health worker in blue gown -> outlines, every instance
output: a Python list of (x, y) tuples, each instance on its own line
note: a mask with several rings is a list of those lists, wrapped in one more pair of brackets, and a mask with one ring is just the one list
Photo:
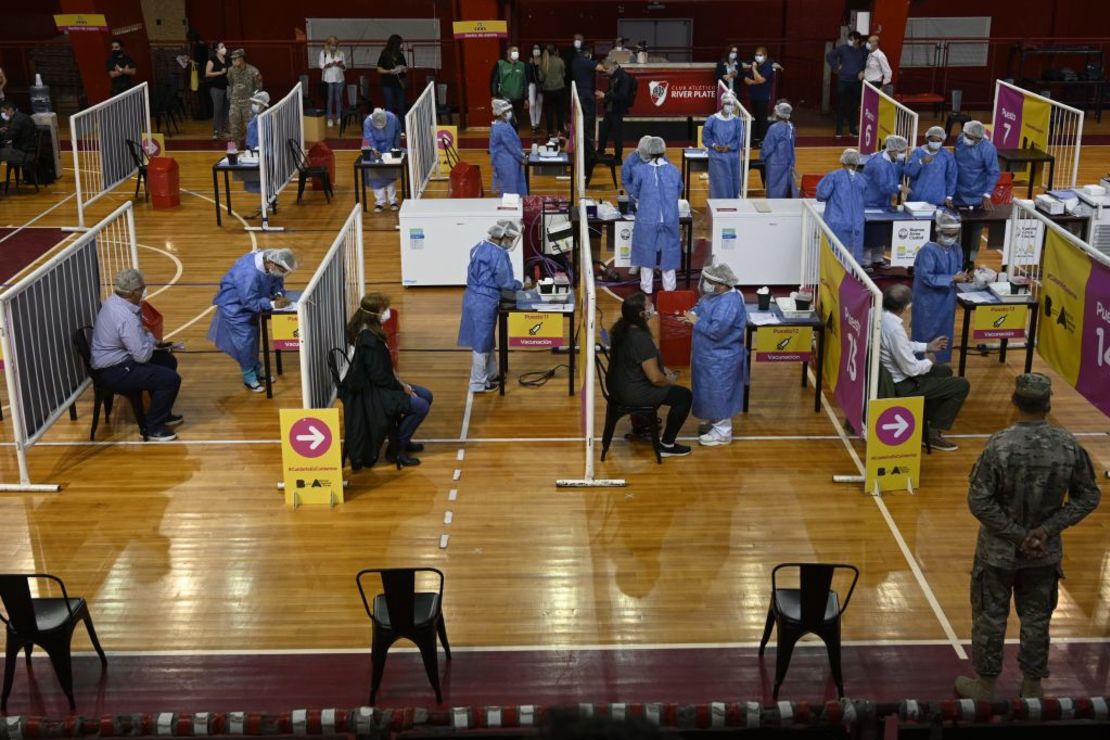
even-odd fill
[[(372, 161), (380, 161), (382, 155), (400, 147), (401, 126), (398, 117), (392, 112), (378, 108), (364, 119), (362, 149), (369, 149)], [(392, 174), (396, 170), (365, 170), (363, 175), (367, 184), (373, 189), (375, 201), (375, 212), (383, 212), (387, 202), (391, 210), (398, 210), (398, 205), (396, 184), (397, 176)]]
[(915, 149), (911, 154), (905, 166), (904, 172), (909, 180), (910, 192), (907, 201), (923, 202), (938, 206), (952, 207), (957, 183), (957, 166), (953, 154), (942, 146), (947, 136), (943, 127), (933, 126), (926, 131), (925, 144)]
[(717, 199), (739, 199), (741, 185), (740, 162), (740, 151), (744, 145), (744, 125), (738, 114), (739, 109), (736, 97), (731, 92), (722, 95), (720, 111), (707, 119), (703, 129), (703, 143), (708, 152), (709, 197)]
[(513, 114), (512, 103), (505, 99), (494, 98), (491, 105), (494, 116), (489, 138), (489, 151), (491, 160), (493, 189), (497, 194), (515, 193), (523, 196), (528, 194), (524, 170), (525, 156), (520, 138), (512, 124)]
[(859, 151), (849, 147), (842, 154), (840, 160), (842, 167), (825, 175), (819, 182), (816, 190), (817, 200), (826, 203), (823, 219), (859, 264), (863, 264), (864, 201), (868, 178), (857, 170), (860, 160)]
[(693, 309), (686, 314), (686, 320), (693, 325), (691, 364), (694, 416), (711, 424), (710, 430), (698, 438), (702, 446), (717, 446), (731, 444), (733, 430), (732, 417), (742, 410), (747, 373), (747, 349), (745, 342), (747, 315), (743, 296), (735, 287), (739, 281), (727, 264), (711, 265), (703, 269), (700, 285), (702, 296)]
[(515, 249), (521, 236), (519, 223), (509, 220), (500, 220), (488, 230), (489, 239), (483, 240), (470, 250), (466, 288), (463, 297), (457, 345), (472, 348), (472, 363), (469, 386), (471, 392), (482, 393), (496, 389), (497, 363), (493, 352), (498, 309), (502, 290), (520, 290), (523, 284), (515, 278), (509, 252)]
[(632, 238), (631, 262), (634, 270), (638, 267), (641, 289), (646, 295), (653, 292), (655, 266), (662, 271), (663, 290), (672, 291), (677, 286), (676, 271), (681, 263), (678, 202), (683, 190), (681, 172), (664, 158), (666, 146), (662, 137), (652, 137), (647, 148), (651, 161), (639, 168), (635, 173), (630, 194), (638, 203)]
[(957, 284), (969, 281), (968, 275), (963, 270), (964, 261), (961, 247), (958, 243), (961, 229), (960, 217), (947, 209), (939, 209), (935, 217), (936, 239), (925, 244), (917, 253), (914, 264), (913, 297), (911, 312), (911, 340), (928, 343), (940, 336), (950, 338), (948, 348), (936, 352), (936, 362), (949, 363), (951, 356), (951, 340), (953, 335), (957, 298)]
[(760, 148), (760, 155), (764, 165), (764, 179), (767, 198), (795, 198), (798, 194), (795, 173), (795, 128), (789, 120), (792, 114), (792, 107), (787, 101), (779, 101), (774, 108), (774, 122), (768, 128)]
[[(256, 91), (250, 98), (251, 117), (247, 125), (245, 144), (247, 150), (257, 153), (260, 145), (259, 138), (259, 116), (269, 106), (270, 96), (266, 91)], [(233, 173), (235, 178), (243, 182), (244, 190), (251, 193), (261, 193), (260, 172), (256, 170), (237, 171)], [(273, 146), (272, 137), (268, 137), (268, 146)], [(267, 128), (268, 133), (271, 128)]]
[[(905, 155), (908, 144), (905, 138), (896, 134), (886, 136), (883, 152), (872, 154), (866, 162), (863, 172), (866, 177), (868, 186), (865, 196), (865, 208), (875, 208), (890, 209), (893, 201), (901, 190), (904, 171)], [(865, 232), (864, 255), (864, 266), (882, 266), (884, 262), (884, 250), (889, 240), (889, 230), (874, 229), (870, 239)]]
[[(991, 198), (999, 180), (1000, 170), (998, 163), (997, 150), (993, 144), (985, 139), (985, 127), (980, 121), (969, 121), (963, 127), (962, 133), (955, 145), (955, 159), (957, 167), (957, 181), (954, 205), (958, 208), (981, 208), (988, 211), (994, 209)], [(966, 260), (966, 266), (973, 266), (980, 248), (983, 222), (971, 222), (963, 231), (961, 240)]]
[(284, 277), (297, 266), (294, 254), (289, 248), (253, 251), (240, 257), (223, 277), (213, 303), (216, 308), (208, 333), (209, 340), (238, 363), (245, 388), (258, 394), (265, 391), (264, 378), (260, 378), (261, 366), (259, 359), (259, 313), (290, 305), (284, 294)]
[(648, 163), (651, 158), (647, 151), (652, 137), (646, 134), (640, 140), (635, 150), (625, 157), (621, 169), (621, 182), (624, 192), (630, 193), (634, 177), (637, 170)]

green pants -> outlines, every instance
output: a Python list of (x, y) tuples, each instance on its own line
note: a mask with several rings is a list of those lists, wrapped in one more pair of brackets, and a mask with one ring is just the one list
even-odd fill
[(1049, 631), (1050, 620), (1058, 600), (1058, 582), (1062, 574), (1059, 564), (1012, 570), (1003, 569), (984, 564), (976, 563), (973, 568), (970, 597), (972, 612), (972, 658), (976, 673), (984, 677), (996, 677), (1001, 673), (1005, 633), (1012, 595), (1020, 622), (1020, 644), (1018, 662), (1025, 676), (1040, 679), (1048, 676)]
[(244, 101), (235, 100), (231, 101), (229, 109), (229, 118), (231, 139), (239, 146), (244, 145), (245, 141), (246, 129), (251, 117), (251, 104), (249, 99)]
[(944, 365), (934, 365), (926, 374), (902, 380), (894, 385), (897, 397), (922, 396), (925, 402), (925, 416), (934, 431), (945, 431), (951, 428), (970, 390), (969, 382), (964, 377), (954, 377), (951, 367)]

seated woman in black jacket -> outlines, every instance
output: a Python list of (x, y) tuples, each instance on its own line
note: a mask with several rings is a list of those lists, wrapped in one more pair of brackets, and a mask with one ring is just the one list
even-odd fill
[(424, 450), (423, 445), (411, 441), (413, 435), (428, 413), (433, 399), (431, 391), (423, 387), (406, 383), (398, 376), (393, 365), (383, 324), (390, 319), (389, 297), (379, 292), (370, 292), (362, 298), (359, 309), (347, 325), (348, 340), (356, 347), (348, 375), (344, 382), (347, 396), (344, 400), (344, 408), (348, 450), (353, 469), (374, 464), (381, 443), (390, 432), (394, 417), (401, 415), (396, 439), (391, 439), (385, 459), (407, 466), (420, 465), (420, 460), (410, 454)]
[(684, 456), (690, 454), (691, 448), (677, 443), (676, 438), (691, 409), (692, 394), (689, 388), (674, 384), (675, 373), (664, 369), (661, 357), (646, 322), (655, 313), (649, 297), (642, 293), (635, 293), (624, 300), (621, 309), (621, 317), (610, 330), (610, 363), (607, 375), (607, 387), (613, 398), (623, 405), (644, 406), (669, 406), (666, 424), (660, 440), (660, 453), (662, 457)]

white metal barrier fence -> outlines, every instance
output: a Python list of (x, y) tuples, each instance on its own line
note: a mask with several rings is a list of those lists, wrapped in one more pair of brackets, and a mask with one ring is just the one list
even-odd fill
[(78, 230), (85, 230), (85, 209), (99, 198), (136, 173), (142, 156), (141, 152), (144, 136), (151, 132), (151, 122), (148, 85), (144, 82), (106, 100), (72, 115), (69, 120), (78, 218)]
[(74, 336), (83, 326), (94, 326), (106, 285), (111, 286), (116, 270), (138, 266), (132, 204), (127, 202), (0, 295), (0, 342), (5, 360), (4, 372), (11, 408), (12, 425), (20, 477), (19, 484), (0, 484), (0, 490), (35, 491), (57, 491), (58, 485), (31, 484), (26, 452), (78, 398), (91, 383), (74, 344)]
[[(903, 105), (868, 82), (863, 82), (860, 111), (858, 149), (861, 154), (869, 154), (882, 149), (885, 144), (885, 137), (890, 134), (896, 134), (905, 138), (911, 151), (917, 144), (919, 115), (913, 110)], [(873, 111), (866, 108), (870, 96), (876, 96), (877, 104)], [(870, 116), (875, 116), (876, 120), (870, 120)]]
[(304, 408), (329, 408), (335, 400), (337, 391), (327, 363), (330, 352), (333, 348), (345, 349), (348, 345), (345, 326), (358, 308), (365, 289), (364, 256), (361, 208), (356, 205), (302, 293), (297, 305), (302, 392)]
[(436, 143), (436, 117), (435, 84), (430, 82), (405, 115), (408, 166), (412, 197), (421, 198), (438, 165), (438, 153)]
[(303, 102), (300, 82), (283, 99), (258, 114), (260, 192), (261, 196), (261, 227), (251, 227), (247, 229), (266, 231), (283, 229), (269, 226), (269, 214), (277, 210), (276, 203), (279, 194), (297, 172), (304, 151), (303, 116)]
[[(1074, 188), (1077, 182), (1085, 112), (1001, 80), (996, 80), (992, 124), (992, 139), (999, 148), (1037, 148), (1047, 152), (1055, 160), (1053, 188)], [(1048, 187), (1049, 166), (1040, 166), (1041, 186)], [(1038, 116), (1036, 109), (1049, 106), (1047, 117)], [(1013, 105), (999, 104), (1002, 97), (1013, 99)], [(999, 142), (1014, 142), (1014, 147)], [(1040, 131), (1046, 122), (1048, 131)]]
[[(741, 185), (739, 198), (747, 198), (749, 185), (751, 153), (751, 135), (754, 118), (748, 110), (737, 100), (738, 113), (742, 123), (743, 139), (743, 147), (739, 154), (739, 174)], [(730, 92), (723, 82), (718, 81), (718, 101), (725, 92)], [(690, 194), (685, 194), (686, 199), (690, 199)]]

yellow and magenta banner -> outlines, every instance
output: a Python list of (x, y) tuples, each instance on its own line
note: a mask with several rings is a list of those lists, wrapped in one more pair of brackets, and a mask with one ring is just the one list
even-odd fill
[(992, 124), (992, 143), (999, 149), (1035, 148), (1045, 151), (1048, 147), (1051, 104), (1046, 100), (1020, 89), (999, 83), (997, 92)]
[(869, 154), (881, 149), (887, 136), (896, 133), (897, 113), (895, 102), (870, 85), (862, 84), (861, 106), (861, 120), (859, 130), (858, 149), (861, 154)]
[(867, 379), (866, 362), (870, 340), (869, 325), (872, 297), (866, 286), (856, 278), (848, 273), (836, 258), (826, 236), (821, 233), (819, 311), (826, 330), (826, 348), (822, 370), (825, 382), (832, 391), (836, 401), (855, 430), (862, 432)]
[(1070, 384), (1105, 414), (1110, 415), (1110, 268), (1097, 262), (1053, 229), (1049, 229), (1046, 235), (1039, 302), (1038, 350), (1042, 357)]

